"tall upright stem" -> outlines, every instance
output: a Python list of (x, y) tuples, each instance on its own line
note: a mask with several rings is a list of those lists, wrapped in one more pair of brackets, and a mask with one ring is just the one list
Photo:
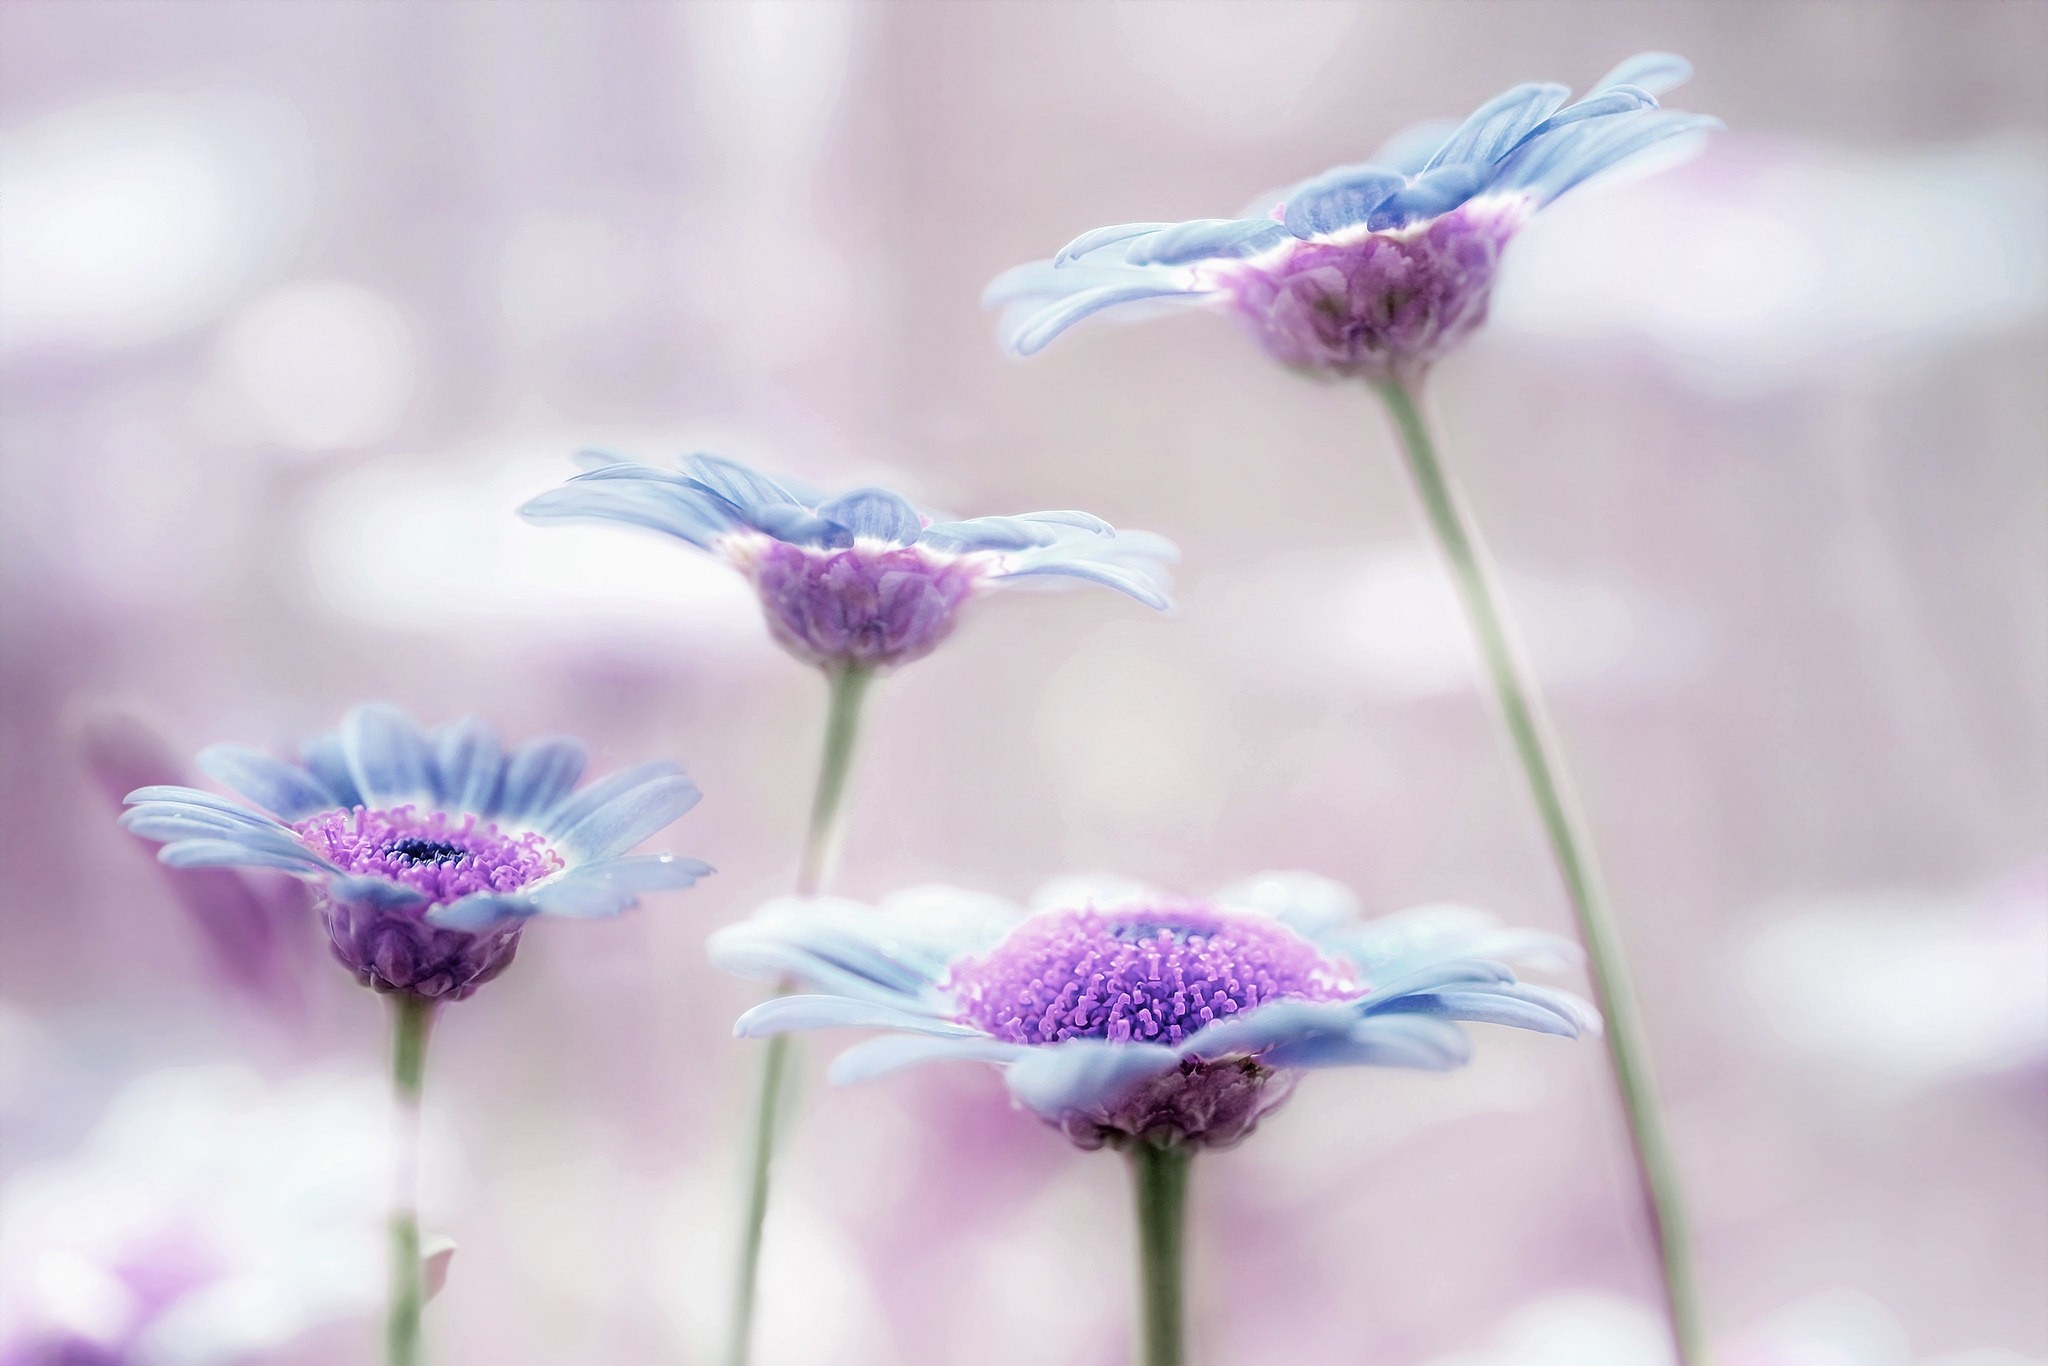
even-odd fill
[[(765, 1220), (768, 1206), (778, 1122), (790, 1069), (792, 1038), (784, 1033), (766, 1041), (752, 1113), (744, 1222), (726, 1357), (727, 1366), (747, 1366), (750, 1357)], [(873, 672), (858, 668), (843, 668), (828, 674), (830, 690), (825, 738), (807, 834), (799, 867), (796, 889), (800, 896), (813, 896), (822, 891), (836, 859), (843, 824), (844, 800), (858, 736), (862, 707)], [(788, 992), (793, 984), (784, 981), (778, 990)]]
[(395, 993), (390, 997), (393, 1028), (392, 1083), (395, 1122), (394, 1179), (390, 1220), (391, 1281), (386, 1333), (387, 1366), (418, 1366), (423, 1354), (421, 1326), (425, 1291), (418, 1210), (420, 1122), (426, 1052), (435, 1010), (435, 1003), (407, 993)]
[(1378, 387), (1391, 415), (1433, 533), (1450, 568), (1480, 648), (1480, 654), (1575, 914), (1596, 998), (1606, 1020), (1605, 1041), (1630, 1132), (1645, 1215), (1657, 1246), (1670, 1325), (1680, 1363), (1705, 1366), (1707, 1351), (1694, 1281), (1680, 1183), (1664, 1129), (1649, 1066), (1640, 1012), (1618, 936), (1561, 755), (1529, 670), (1516, 648), (1480, 541), (1439, 458), (1413, 388), (1394, 380)]
[(1185, 1347), (1183, 1288), (1183, 1235), (1185, 1208), (1192, 1149), (1182, 1144), (1158, 1145), (1141, 1140), (1132, 1141), (1126, 1151), (1132, 1175), (1137, 1233), (1139, 1290), (1138, 1341), (1140, 1366), (1183, 1366)]
[(862, 706), (873, 672), (867, 669), (846, 666), (831, 673), (827, 725), (808, 830), (796, 885), (798, 896), (814, 896), (822, 890), (837, 856), (843, 822), (844, 798), (858, 736)]

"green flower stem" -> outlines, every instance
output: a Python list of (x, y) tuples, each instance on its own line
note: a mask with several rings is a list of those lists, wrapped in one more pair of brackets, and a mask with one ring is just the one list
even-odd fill
[(1516, 650), (1485, 555), (1437, 452), (1413, 389), (1397, 381), (1377, 387), (1393, 420), (1431, 528), (1451, 570), (1478, 643), (1482, 659), (1575, 914), (1596, 998), (1606, 1021), (1605, 1042), (1629, 1127), (1645, 1212), (1658, 1249), (1670, 1325), (1681, 1364), (1703, 1366), (1708, 1358), (1692, 1268), (1679, 1178), (1664, 1129), (1650, 1070), (1639, 1008), (1581, 815), (1570, 793), (1560, 748), (1543, 713), (1531, 674)]
[(386, 1360), (390, 1366), (416, 1366), (423, 1360), (422, 1325), (425, 1291), (418, 1209), (420, 1122), (426, 1052), (435, 1010), (434, 1003), (404, 992), (390, 996), (393, 1028), (392, 1083), (396, 1125), (395, 1174), (390, 1225), (391, 1249), (391, 1290), (386, 1332)]
[(862, 707), (873, 673), (868, 669), (848, 667), (831, 672), (827, 727), (808, 831), (796, 887), (799, 896), (815, 896), (822, 890), (836, 860), (843, 824), (843, 804), (858, 736)]
[(1138, 1322), (1140, 1366), (1183, 1366), (1185, 1349), (1183, 1286), (1183, 1229), (1192, 1149), (1182, 1144), (1158, 1145), (1139, 1139), (1125, 1149), (1132, 1175), (1137, 1233), (1140, 1307)]
[[(748, 1153), (747, 1194), (731, 1324), (725, 1361), (731, 1366), (746, 1366), (750, 1359), (765, 1217), (767, 1212), (778, 1123), (789, 1085), (793, 1047), (790, 1035), (777, 1035), (766, 1041), (753, 1109)], [(829, 673), (830, 694), (826, 732), (809, 825), (795, 890), (803, 897), (821, 893), (835, 862), (843, 826), (844, 800), (857, 742), (862, 708), (873, 673), (865, 668), (845, 668)], [(777, 990), (786, 994), (795, 984), (784, 980)]]

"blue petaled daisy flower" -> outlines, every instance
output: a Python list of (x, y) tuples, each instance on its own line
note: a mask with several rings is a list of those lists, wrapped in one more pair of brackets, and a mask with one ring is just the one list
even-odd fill
[(707, 455), (688, 456), (676, 471), (657, 468), (598, 453), (578, 456), (586, 471), (524, 505), (522, 513), (533, 522), (612, 521), (643, 527), (677, 537), (724, 559), (753, 583), (776, 641), (799, 658), (828, 669), (881, 669), (923, 658), (949, 635), (965, 602), (1000, 583), (1086, 580), (1112, 587), (1158, 610), (1168, 607), (1164, 566), (1176, 557), (1171, 542), (1146, 532), (1119, 533), (1100, 517), (1064, 510), (936, 522), (894, 492), (869, 487), (828, 498), (778, 482), (735, 462)]
[(1229, 310), (1276, 359), (1310, 373), (1383, 381), (1412, 379), (1483, 324), (1501, 250), (1534, 213), (1580, 183), (1669, 138), (1720, 126), (1713, 118), (1660, 109), (1655, 96), (1687, 80), (1691, 69), (1679, 56), (1646, 52), (1621, 64), (1576, 104), (1562, 84), (1526, 83), (1498, 95), (1454, 128), (1425, 126), (1394, 140), (1370, 163), (1339, 167), (1260, 199), (1243, 217), (1121, 224), (1083, 233), (1051, 259), (1013, 269), (993, 283), (986, 298), (1006, 310), (1005, 344), (1020, 355), (1033, 354), (1080, 320), (1106, 309), (1141, 303), (1199, 302)]
[(429, 733), (393, 707), (367, 704), (349, 713), (339, 730), (307, 740), (297, 765), (239, 745), (216, 745), (197, 756), (198, 768), (248, 799), (247, 804), (189, 787), (151, 785), (129, 794), (121, 824), (144, 838), (161, 841), (160, 860), (177, 868), (255, 867), (283, 870), (314, 886), (336, 958), (366, 986), (434, 1001), (463, 1000), (510, 965), (525, 923), (535, 916), (603, 918), (633, 906), (640, 892), (687, 887), (713, 870), (701, 861), (667, 854), (629, 855), (626, 851), (683, 815), (698, 801), (697, 787), (672, 763), (651, 761), (577, 789), (588, 758), (583, 744), (565, 737), (538, 739), (507, 753), (489, 726), (471, 717)]
[(845, 1026), (889, 1031), (840, 1055), (833, 1078), (853, 1082), (932, 1060), (976, 1060), (1001, 1066), (1014, 1099), (1081, 1145), (1230, 1146), (1287, 1096), (1303, 1070), (1353, 1065), (1448, 1069), (1465, 1063), (1470, 1047), (1459, 1020), (1506, 1025), (1572, 1038), (1599, 1025), (1591, 1006), (1566, 991), (1518, 982), (1511, 964), (1563, 965), (1575, 957), (1571, 946), (1546, 934), (1502, 928), (1482, 912), (1438, 906), (1365, 921), (1344, 889), (1308, 874), (1267, 874), (1198, 901), (1127, 887), (1113, 891), (1052, 888), (1029, 916), (995, 899), (941, 887), (905, 894), (872, 908), (837, 900), (772, 902), (750, 921), (718, 931), (709, 945), (715, 964), (746, 976), (800, 982), (817, 994), (782, 996), (747, 1011), (735, 1028), (744, 1037)]

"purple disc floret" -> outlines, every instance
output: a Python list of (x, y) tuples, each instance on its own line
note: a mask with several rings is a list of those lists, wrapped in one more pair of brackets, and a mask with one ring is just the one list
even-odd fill
[(1362, 233), (1340, 240), (1289, 241), (1272, 254), (1215, 268), (1217, 286), (1229, 299), (1236, 315), (1268, 353), (1286, 364), (1315, 374), (1378, 381), (1414, 378), (1484, 325), (1502, 250), (1529, 215), (1525, 200), (1471, 201), (1458, 209), (1399, 233)]
[(844, 549), (812, 549), (764, 537), (736, 555), (756, 587), (775, 641), (798, 658), (827, 668), (888, 668), (927, 656), (954, 631), (959, 608), (974, 595), (983, 574), (975, 558), (932, 554), (918, 547), (859, 543)]
[(1339, 966), (1280, 923), (1189, 904), (1069, 910), (1035, 916), (984, 956), (955, 963), (945, 986), (959, 1006), (959, 1019), (1013, 1044), (1052, 1044), (1080, 1038), (1175, 1044), (1201, 1028), (1243, 1010), (1284, 999), (1337, 1000), (1353, 990)]
[[(1199, 1030), (1242, 1012), (1284, 1000), (1337, 1001), (1357, 991), (1341, 966), (1279, 922), (1190, 903), (1060, 911), (1033, 918), (985, 955), (956, 962), (944, 985), (959, 1009), (958, 1020), (1011, 1044), (1056, 1045), (1075, 1040), (1179, 1045)], [(1241, 1140), (1292, 1091), (1293, 1078), (1245, 1056), (1209, 1061), (1192, 1058), (1109, 1102), (1060, 1114), (1054, 1121), (1079, 1146), (1093, 1148), (1135, 1139), (1227, 1147)]]
[(409, 804), (386, 811), (358, 807), (319, 813), (291, 826), (309, 848), (349, 874), (371, 876), (419, 893), (425, 900), (394, 906), (384, 899), (352, 900), (329, 892), (319, 899), (334, 955), (362, 984), (381, 992), (405, 992), (431, 999), (461, 1000), (506, 969), (516, 953), (522, 921), (482, 933), (436, 927), (424, 918), (429, 910), (473, 894), (512, 892), (562, 869), (564, 860), (534, 831), (509, 834), (472, 813), (421, 812)]
[(327, 896), (319, 900), (333, 955), (361, 984), (381, 993), (405, 993), (435, 1001), (461, 1001), (504, 971), (514, 959), (524, 923), (518, 922), (478, 933), (438, 927), (423, 919), (424, 906), (388, 906), (370, 900), (354, 901)]

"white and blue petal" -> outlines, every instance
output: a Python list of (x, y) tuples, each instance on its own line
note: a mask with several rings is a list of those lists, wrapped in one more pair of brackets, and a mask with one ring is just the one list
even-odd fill
[(1285, 241), (1293, 224), (1284, 227), (1269, 218), (1203, 219), (1172, 225), (1131, 242), (1123, 255), (1128, 265), (1170, 267), (1186, 265), (1202, 260), (1239, 258), (1264, 252)]
[(1010, 331), (1005, 344), (1017, 355), (1033, 355), (1070, 327), (1103, 309), (1146, 301), (1193, 299), (1206, 297), (1212, 292), (1179, 278), (1162, 276), (1158, 279), (1102, 286), (1077, 293), (1030, 313)]
[(545, 832), (554, 848), (567, 858), (577, 862), (609, 859), (621, 854), (678, 819), (696, 805), (701, 795), (695, 784), (678, 770), (654, 774), (614, 795), (571, 820), (563, 818), (569, 804), (549, 815)]
[(1547, 202), (1655, 144), (1692, 133), (1714, 130), (1722, 126), (1716, 118), (1647, 108), (1638, 112), (1573, 123), (1531, 139), (1515, 149), (1497, 168), (1490, 189), (1518, 190)]
[(1361, 1018), (1354, 1003), (1283, 1000), (1263, 1005), (1204, 1027), (1183, 1040), (1177, 1050), (1184, 1058), (1213, 1061), (1229, 1057), (1259, 1055), (1277, 1046), (1327, 1034), (1347, 1034)]
[(323, 810), (333, 809), (336, 802), (324, 783), (303, 769), (246, 746), (219, 743), (201, 751), (194, 761), (198, 769), (286, 821), (297, 821)]
[(1130, 242), (1177, 225), (1165, 222), (1139, 222), (1105, 226), (1084, 232), (1061, 248), (1051, 260), (1055, 267), (1063, 267), (1076, 260), (1109, 247)]
[(611, 466), (583, 474), (526, 502), (519, 511), (527, 520), (541, 524), (588, 521), (613, 522), (639, 527), (675, 537), (701, 548), (709, 548), (720, 537), (731, 531), (737, 520), (726, 506), (676, 477), (638, 466)]
[(1294, 871), (1270, 871), (1242, 880), (1216, 893), (1215, 899), (1225, 906), (1265, 914), (1314, 942), (1327, 932), (1340, 931), (1357, 925), (1361, 906), (1355, 893), (1337, 881), (1320, 875)]
[(803, 500), (779, 482), (738, 462), (708, 454), (697, 454), (686, 458), (682, 464), (683, 471), (690, 482), (712, 494), (750, 520), (762, 510), (783, 505), (801, 505)]
[(223, 837), (179, 840), (165, 845), (158, 852), (158, 859), (168, 866), (184, 869), (237, 867), (269, 868), (302, 876), (315, 876), (332, 871), (332, 865), (303, 848), (278, 847), (247, 839)]
[(683, 776), (679, 766), (669, 761), (649, 761), (618, 770), (587, 786), (572, 791), (574, 779), (544, 800), (536, 799), (526, 814), (527, 822), (552, 842), (559, 842), (560, 836), (590, 817), (599, 813), (619, 799), (629, 797), (640, 788), (659, 781)]
[(1487, 185), (1491, 168), (1481, 163), (1457, 162), (1425, 171), (1406, 187), (1389, 196), (1373, 209), (1366, 222), (1373, 232), (1396, 230), (1412, 223), (1437, 217), (1461, 206)]
[(468, 718), (442, 728), (434, 737), (436, 787), (438, 804), (441, 810), (488, 815), (495, 811), (505, 766), (502, 745), (493, 729), (478, 718)]
[(1407, 176), (1383, 166), (1368, 164), (1336, 168), (1291, 190), (1284, 207), (1285, 231), (1302, 240), (1334, 233), (1369, 221), (1370, 216), (1387, 198), (1406, 187)]
[(1429, 163), (1438, 150), (1459, 130), (1459, 120), (1439, 119), (1413, 125), (1389, 138), (1369, 159), (1371, 163), (1408, 176), (1419, 174)]
[(349, 768), (346, 750), (339, 732), (325, 732), (309, 739), (301, 747), (301, 763), (326, 789), (332, 797), (335, 809), (349, 809), (367, 804)]
[(589, 761), (586, 747), (572, 737), (558, 736), (529, 741), (513, 752), (506, 764), (496, 803), (488, 814), (505, 825), (534, 824), (570, 795)]
[(937, 1014), (892, 1002), (818, 994), (793, 994), (774, 997), (745, 1012), (734, 1025), (735, 1037), (764, 1038), (786, 1033), (836, 1028), (873, 1028), (937, 1037), (968, 1039), (987, 1039), (985, 1032), (955, 1022)]
[(1462, 1030), (1452, 1021), (1426, 1016), (1383, 1016), (1360, 1019), (1344, 1033), (1316, 1033), (1278, 1045), (1261, 1059), (1264, 1064), (1278, 1068), (1316, 1069), (1355, 1066), (1388, 1066), (1430, 1070), (1450, 1070), (1468, 1062), (1472, 1046)]
[(822, 504), (817, 509), (818, 516), (843, 528), (855, 538), (875, 540), (894, 545), (908, 545), (918, 540), (924, 524), (917, 510), (902, 497), (885, 489), (871, 487), (854, 490)]
[(1563, 993), (1511, 982), (1407, 993), (1364, 1006), (1369, 1015), (1423, 1015), (1446, 1019), (1499, 1025), (1574, 1038), (1586, 1029), (1587, 1010)]
[(339, 734), (352, 779), (368, 805), (388, 809), (404, 804), (431, 802), (434, 794), (434, 761), (432, 747), (418, 724), (397, 708), (381, 704), (369, 704), (353, 709), (344, 720)]
[(1076, 578), (1115, 589), (1156, 610), (1171, 608), (1171, 599), (1163, 585), (1161, 572), (1156, 566), (1119, 563), (1111, 560), (1076, 556), (1045, 559), (1007, 565), (992, 577), (1005, 578), (1048, 576)]
[(832, 1064), (828, 1075), (835, 1084), (850, 1084), (871, 1080), (906, 1068), (932, 1062), (969, 1061), (1003, 1064), (1015, 1061), (1027, 1051), (1027, 1046), (1005, 1042), (981, 1035), (969, 1037), (910, 1034), (891, 1034), (864, 1041), (841, 1053)]
[(380, 909), (396, 909), (420, 905), (427, 899), (425, 894), (407, 885), (372, 875), (342, 875), (328, 880), (322, 888), (333, 901), (374, 907)]
[(706, 947), (712, 962), (724, 971), (765, 981), (792, 979), (828, 993), (911, 1006), (934, 1001), (948, 961), (943, 947), (918, 943), (915, 926), (892, 923), (857, 903), (823, 898), (772, 902), (749, 921), (721, 928), (710, 937)]
[(480, 892), (428, 910), (423, 917), (427, 922), (440, 928), (482, 933), (516, 922), (532, 918), (539, 910), (532, 898), (521, 894)]
[(1174, 1049), (1160, 1044), (1076, 1039), (1032, 1048), (1018, 1056), (1005, 1072), (1005, 1081), (1013, 1097), (1036, 1113), (1050, 1119), (1116, 1105), (1144, 1082), (1180, 1068), (1182, 1059)]
[(532, 888), (528, 893), (542, 914), (575, 918), (592, 918), (613, 915), (634, 905), (642, 892), (685, 889), (715, 871), (705, 862), (664, 853), (614, 858), (578, 865)]
[(1454, 131), (1423, 168), (1424, 174), (1441, 167), (1469, 163), (1481, 166), (1488, 165), (1520, 141), (1527, 132), (1555, 112), (1569, 96), (1568, 87), (1550, 83), (1528, 83), (1511, 88), (1481, 106)]
[(1635, 86), (1652, 95), (1661, 95), (1689, 80), (1692, 74), (1691, 64), (1682, 57), (1669, 52), (1650, 51), (1637, 54), (1625, 60), (1592, 87), (1599, 92), (1618, 86)]

